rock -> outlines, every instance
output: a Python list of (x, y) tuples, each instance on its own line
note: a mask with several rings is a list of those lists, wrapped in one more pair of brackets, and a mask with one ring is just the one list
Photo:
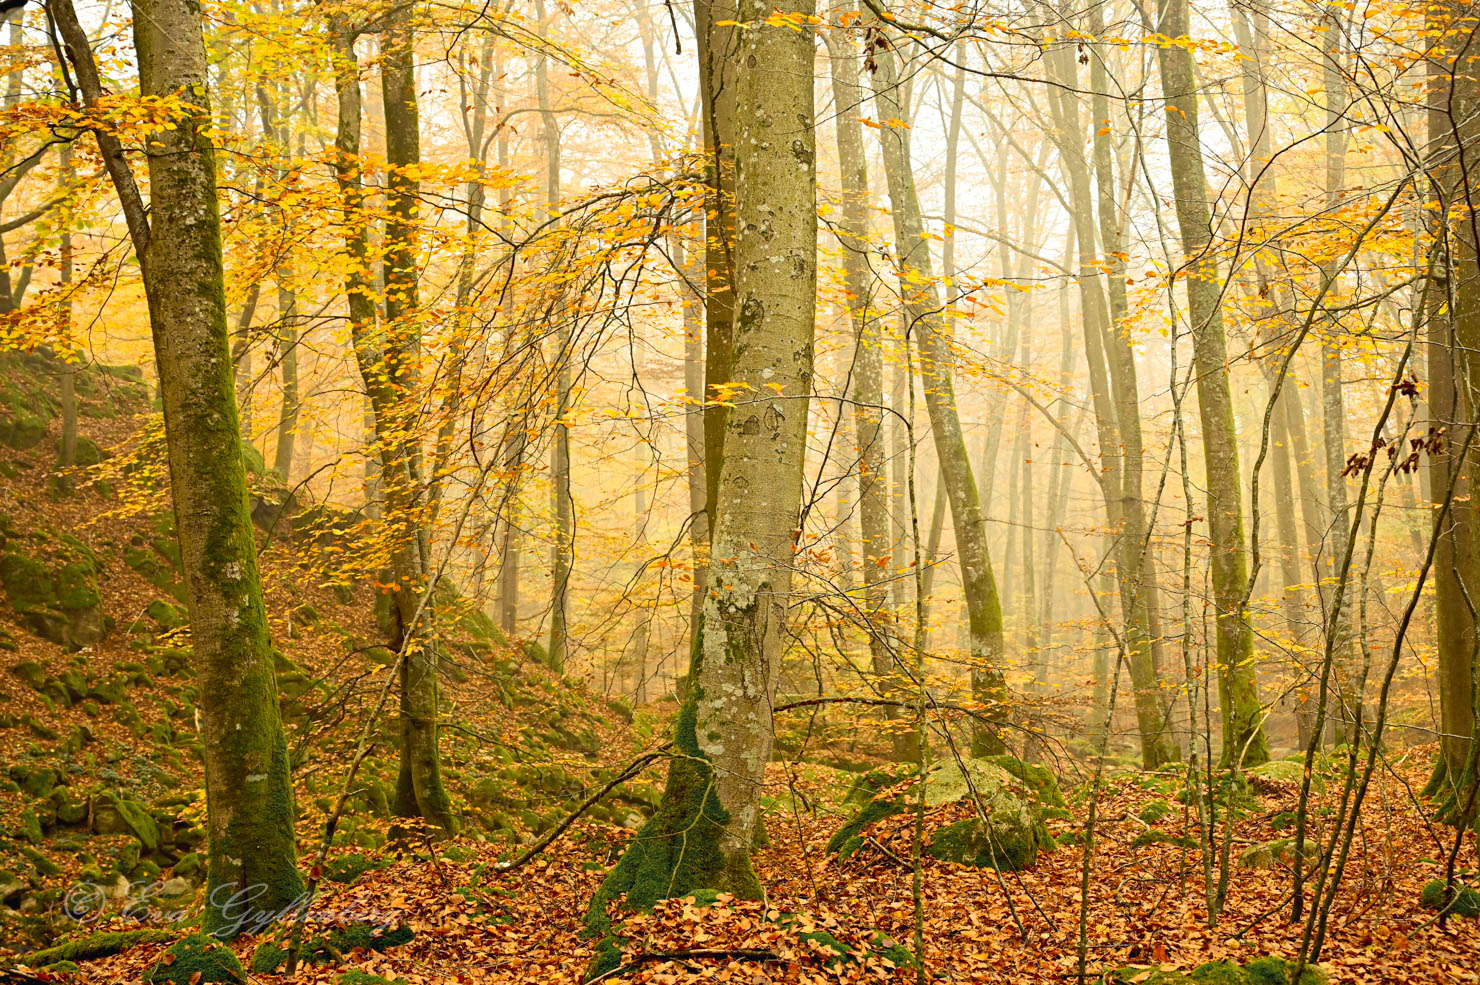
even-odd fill
[(143, 805), (111, 793), (103, 793), (94, 797), (92, 804), (92, 830), (98, 834), (129, 834), (151, 852), (159, 848), (159, 827)]
[(146, 615), (156, 623), (162, 631), (169, 631), (182, 627), (188, 623), (188, 614), (183, 607), (164, 600), (155, 600), (146, 607)]
[(30, 888), (30, 882), (20, 879), (8, 871), (0, 870), (0, 903), (13, 908), (18, 905), (21, 898)]
[(10, 778), (16, 782), (22, 791), (37, 799), (49, 797), (57, 786), (58, 774), (55, 769), (19, 763), (10, 767), (9, 772)]
[[(1042, 822), (1043, 805), (1015, 774), (991, 759), (966, 759), (965, 768), (953, 762), (944, 764), (929, 775), (924, 788), (927, 807), (936, 808), (955, 803), (973, 804), (973, 791), (986, 820), (973, 815), (936, 830), (925, 847), (927, 856), (968, 865), (1015, 869), (1027, 868), (1036, 863), (1039, 851), (1052, 851), (1057, 846)], [(907, 809), (907, 805), (885, 792), (863, 806), (859, 814), (834, 835), (826, 849), (845, 859), (860, 847), (868, 826)], [(1045, 791), (1057, 791), (1056, 781), (1051, 788), (1039, 778), (1038, 785)]]
[[(76, 439), (75, 456), (74, 464), (78, 467), (89, 467), (98, 465), (108, 457), (95, 440), (79, 434)], [(56, 445), (57, 454), (61, 454), (62, 439), (58, 438)]]
[(192, 894), (194, 890), (193, 883), (182, 877), (176, 876), (164, 881), (161, 886), (161, 894), (166, 897), (180, 897)]
[(96, 583), (98, 568), (95, 560), (68, 544), (54, 558), (45, 560), (13, 552), (0, 557), (0, 581), (14, 609), (28, 629), (47, 640), (72, 649), (96, 643), (104, 637), (107, 627)]
[(172, 871), (176, 878), (189, 879), (202, 873), (203, 869), (202, 859), (199, 853), (192, 852), (181, 857), (175, 864)]
[(45, 420), (20, 410), (12, 415), (0, 414), (0, 443), (17, 450), (27, 450), (40, 445), (47, 435), (47, 426)]
[[(1296, 843), (1292, 837), (1253, 845), (1240, 852), (1239, 859), (1240, 867), (1253, 869), (1272, 868), (1277, 861), (1286, 864), (1293, 864)], [(1320, 857), (1320, 845), (1314, 841), (1305, 841), (1302, 854), (1306, 860), (1313, 860)]]
[[(1480, 892), (1459, 885), (1453, 904), (1448, 911), (1451, 915), (1463, 917), (1480, 917)], [(1445, 906), (1450, 894), (1446, 893), (1444, 881), (1435, 879), (1427, 883), (1421, 891), (1420, 903), (1428, 909), (1439, 910)]]
[(12, 673), (34, 690), (40, 691), (43, 687), (47, 680), (46, 668), (40, 663), (33, 661), (24, 661), (12, 666)]

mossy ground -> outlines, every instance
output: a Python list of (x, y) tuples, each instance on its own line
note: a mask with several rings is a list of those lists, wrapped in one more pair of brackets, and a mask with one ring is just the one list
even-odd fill
[(210, 983), (230, 983), (238, 985), (247, 981), (246, 974), (239, 960), (228, 946), (214, 936), (204, 933), (194, 933), (170, 946), (144, 977), (145, 985), (206, 985)]

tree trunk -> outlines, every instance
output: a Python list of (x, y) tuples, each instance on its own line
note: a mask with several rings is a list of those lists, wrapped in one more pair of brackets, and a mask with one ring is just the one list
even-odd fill
[(346, 290), (353, 350), (369, 397), (380, 454), (380, 483), (384, 497), (383, 517), (391, 546), (392, 608), (397, 626), (390, 643), (400, 656), (400, 761), (395, 808), (398, 817), (422, 817), (451, 834), (458, 826), (441, 778), (437, 736), (438, 698), (435, 652), (424, 613), (419, 619), (420, 597), (427, 588), (424, 534), (417, 519), (420, 490), (418, 455), (411, 418), (416, 381), (416, 280), (414, 235), (417, 184), (405, 170), (419, 159), (409, 8), (388, 17), (383, 42), (382, 80), (389, 164), (395, 169), (389, 179), (386, 257), (386, 318), (383, 332), (378, 331), (374, 289), (367, 276), (369, 253), (365, 196), (359, 170), (362, 105), (353, 33), (338, 14), (330, 18), (331, 40), (335, 50), (338, 115), (335, 166), (345, 218), (343, 229), (347, 257)]
[(623, 895), (636, 907), (705, 886), (752, 899), (763, 895), (749, 858), (759, 819), (761, 786), (772, 743), (771, 707), (799, 530), (816, 305), (816, 231), (813, 60), (810, 0), (781, 6), (782, 15), (798, 14), (800, 29), (763, 23), (774, 4), (744, 0), (739, 13), (753, 25), (743, 32), (737, 87), (737, 221), (733, 382), (745, 385), (730, 416), (717, 489), (711, 588), (705, 601), (703, 641), (690, 669), (690, 690), (678, 720), (674, 742), (683, 757), (673, 759), (663, 800), (593, 899), (592, 929), (605, 929), (606, 901)]
[[(1472, 439), (1469, 459), (1458, 462), (1453, 452), (1464, 444), (1480, 404), (1480, 262), (1475, 213), (1476, 164), (1456, 150), (1475, 147), (1480, 136), (1475, 114), (1480, 108), (1480, 89), (1473, 72), (1457, 66), (1455, 49), (1445, 46), (1429, 56), (1429, 157), (1433, 162), (1436, 230), (1440, 246), (1447, 246), (1446, 290), (1429, 314), (1429, 397), (1434, 427), (1446, 429), (1443, 449), (1429, 455), (1431, 491), (1437, 496), (1450, 487), (1454, 469), (1461, 469), (1444, 525), (1438, 529), (1435, 562), (1435, 606), (1438, 638), (1441, 754), (1426, 792), (1446, 795), (1445, 815), (1451, 820), (1463, 819), (1453, 808), (1475, 778), (1466, 771), (1473, 763), (1473, 743), (1480, 741), (1480, 709), (1476, 709), (1479, 646), (1473, 609), (1480, 584), (1480, 544), (1476, 535), (1475, 470), (1480, 464), (1480, 451)], [(1473, 28), (1473, 7), (1458, 2), (1431, 5), (1428, 25), (1437, 38), (1461, 36)]]
[[(572, 539), (573, 513), (569, 435), (566, 418), (571, 409), (571, 328), (565, 312), (557, 309), (552, 316), (555, 322), (556, 416), (551, 449), (551, 513), (554, 519), (551, 548), (551, 625), (547, 655), (549, 667), (557, 673), (563, 673), (568, 649), (567, 607), (573, 548)], [(542, 52), (534, 63), (538, 107), (542, 122), (541, 134), (546, 168), (545, 194), (549, 209), (556, 209), (561, 198), (561, 142), (558, 118), (553, 107), (548, 75), (548, 55)], [(537, 0), (535, 8), (542, 36), (548, 30), (544, 0)]]
[[(61, 396), (62, 430), (59, 463), (63, 468), (75, 467), (78, 429), (78, 411), (76, 397), (76, 364), (70, 361), (62, 369), (62, 391)], [(73, 280), (74, 253), (71, 226), (71, 207), (67, 206), (68, 213), (61, 232), (59, 250), (59, 279), (61, 295), (58, 305), (58, 326), (60, 338), (69, 343), (72, 335), (72, 311), (71, 288)], [(70, 193), (75, 188), (76, 178), (71, 143), (63, 143), (59, 155), (59, 169), (63, 188)]]
[[(895, 239), (906, 312), (917, 339), (925, 400), (950, 506), (960, 562), (969, 627), (968, 641), (973, 695), (991, 726), (974, 719), (972, 749), (975, 756), (1005, 752), (1004, 730), (1007, 718), (1002, 617), (1000, 600), (988, 550), (982, 509), (956, 405), (953, 356), (929, 254), (909, 155), (908, 128), (884, 125), (880, 130), (884, 165), (891, 202)], [(874, 53), (875, 97), (881, 120), (907, 120), (908, 112), (900, 102), (896, 54), (886, 45)]]
[[(859, 119), (864, 92), (859, 78), (859, 60), (842, 27), (829, 27), (824, 33), (829, 53), (835, 106), (834, 122), (841, 181), (841, 217), (837, 227), (844, 252), (844, 271), (854, 332), (851, 399), (855, 433), (864, 592), (871, 669), (885, 694), (891, 689), (888, 680), (894, 669), (888, 640), (892, 625), (888, 594), (889, 558), (892, 552), (888, 510), (888, 485), (883, 428), (883, 329), (880, 310), (874, 306), (873, 286), (867, 264), (869, 187), (863, 129)], [(910, 744), (901, 736), (894, 744), (899, 757), (911, 756)]]
[[(1074, 50), (1062, 45), (1054, 47), (1048, 63), (1061, 87), (1049, 90), (1057, 138), (1074, 212), (1083, 331), (1103, 470), (1101, 482), (1109, 525), (1114, 532), (1115, 569), (1144, 768), (1153, 769), (1181, 758), (1168, 728), (1169, 713), (1157, 669), (1150, 591), (1147, 526), (1142, 495), (1142, 439), (1134, 357), (1129, 337), (1121, 333), (1121, 324), (1128, 315), (1123, 270), (1109, 278), (1110, 298), (1103, 287), (1095, 218), (1098, 203), (1099, 234), (1108, 257), (1119, 251), (1119, 213), (1114, 192), (1111, 149), (1106, 136), (1098, 134), (1093, 141), (1099, 202), (1092, 187), (1079, 101), (1073, 90), (1079, 85)], [(1095, 130), (1108, 128), (1106, 99), (1095, 97)], [(1101, 50), (1091, 57), (1100, 70), (1092, 74), (1092, 89), (1105, 84)]]
[[(208, 813), (209, 855), (206, 927), (228, 937), (278, 916), (301, 895), (303, 885), (296, 867), (293, 796), (289, 763), (279, 712), (273, 658), (259, 579), (228, 347), (215, 160), (200, 7), (183, 0), (136, 0), (133, 25), (141, 92), (147, 98), (172, 99), (182, 93), (199, 114), (179, 116), (177, 127), (154, 134), (147, 148), (150, 199), (148, 214), (116, 138), (98, 130), (99, 148), (119, 194), (143, 275), (164, 410), (170, 474), (197, 671)], [(61, 29), (80, 88), (90, 106), (103, 94), (88, 41), (69, 0), (56, 0), (49, 6)]]
[[(1181, 246), (1187, 261), (1185, 284), (1192, 335), (1208, 497), (1220, 710), (1223, 724), (1222, 758), (1246, 768), (1269, 760), (1255, 673), (1253, 635), (1243, 602), (1248, 582), (1237, 438), (1217, 266), (1209, 256), (1212, 225), (1198, 124), (1198, 104), (1191, 52), (1180, 44), (1157, 48), (1166, 112), (1167, 140)], [(1189, 35), (1188, 0), (1159, 0), (1159, 32), (1175, 40)]]

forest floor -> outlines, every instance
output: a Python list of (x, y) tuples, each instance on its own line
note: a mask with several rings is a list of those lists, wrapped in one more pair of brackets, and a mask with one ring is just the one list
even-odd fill
[[(0, 374), (0, 417), (24, 403), (48, 429), (44, 442), (0, 451), (0, 556), (21, 555), (47, 566), (87, 563), (92, 606), (112, 621), (104, 638), (79, 647), (40, 639), (11, 599), (0, 594), (0, 979), (136, 983), (166, 946), (155, 942), (24, 978), (29, 952), (83, 934), (154, 927), (182, 934), (200, 905), (203, 812), (188, 635), (157, 443), (140, 428), (148, 407), (143, 387), (100, 376), (86, 397), (85, 431), (110, 458), (59, 490), (42, 365)], [(364, 985), (386, 982), (580, 982), (595, 946), (582, 932), (590, 897), (657, 799), (661, 764), (620, 789), (520, 869), (502, 868), (638, 755), (659, 747), (676, 705), (666, 700), (635, 709), (550, 673), (481, 620), (449, 608), (451, 726), (442, 733), (445, 777), (466, 824), (463, 837), (399, 855), (386, 847), (387, 791), (396, 774), (392, 729), (377, 731), (312, 915), (329, 923), (372, 922), (414, 930), (410, 942), (383, 951), (344, 949), (334, 963), (303, 967), (293, 981)], [(881, 820), (860, 850), (840, 861), (826, 844), (858, 807), (848, 800), (862, 770), (884, 763), (879, 722), (827, 714), (782, 744), (794, 759), (771, 765), (766, 845), (754, 859), (767, 902), (662, 903), (652, 915), (613, 914), (628, 967), (608, 982), (915, 980), (895, 944), (915, 949), (910, 816)], [(1226, 907), (1209, 927), (1195, 821), (1179, 798), (1179, 777), (1106, 765), (1084, 924), (1089, 978), (1149, 983), (1218, 959), (1238, 963), (1297, 954), (1303, 925), (1289, 921), (1290, 857), (1257, 847), (1291, 837), (1299, 769), (1289, 762), (1258, 779), (1233, 828)], [(376, 588), (368, 579), (345, 581), (315, 559), (335, 555), (355, 517), (330, 513), (283, 535), (272, 507), (282, 492), (254, 477), (263, 572), (296, 785), (302, 856), (309, 858), (379, 688), (388, 655), (377, 647)], [(1422, 886), (1441, 874), (1454, 830), (1431, 824), (1419, 799), (1434, 749), (1401, 750), (1374, 779), (1330, 919), (1321, 964), (1333, 982), (1480, 982), (1480, 919), (1454, 917), (1443, 928), (1420, 902)], [(1077, 981), (1083, 852), (1076, 839), (1088, 813), (1087, 763), (1068, 758), (1056, 765), (1069, 807), (1046, 822), (1061, 845), (1019, 872), (923, 861), (923, 964), (931, 981), (1063, 983)], [(1325, 758), (1311, 816), (1324, 839), (1340, 762)], [(95, 883), (116, 891), (76, 921), (71, 893)], [(232, 944), (246, 964), (264, 940), (261, 934)], [(1474, 871), (1475, 841), (1468, 839), (1459, 867)], [(288, 981), (282, 974), (252, 973), (256, 982)]]
[[(757, 855), (757, 869), (770, 897), (764, 905), (723, 899), (708, 907), (675, 900), (621, 924), (630, 971), (606, 980), (629, 982), (776, 982), (914, 980), (913, 968), (896, 968), (868, 951), (875, 931), (908, 945), (913, 935), (912, 873), (907, 866), (908, 827), (842, 863), (824, 851), (840, 821), (825, 805), (838, 802), (838, 777), (777, 764), (771, 780), (784, 792), (790, 776), (813, 810), (776, 810), (768, 820), (771, 844)], [(410, 943), (381, 953), (355, 952), (346, 966), (303, 969), (293, 981), (339, 982), (347, 967), (417, 985), (446, 982), (579, 982), (593, 949), (581, 932), (589, 899), (630, 833), (618, 827), (578, 824), (561, 840), (517, 872), (500, 871), (501, 845), (465, 843), (443, 846), (440, 860), (407, 857), (326, 895), (315, 908), (328, 919), (369, 913), (417, 931)], [(1226, 907), (1215, 929), (1207, 925), (1198, 853), (1169, 840), (1146, 840), (1148, 829), (1176, 838), (1186, 832), (1181, 812), (1149, 826), (1138, 816), (1163, 799), (1137, 775), (1122, 775), (1105, 784), (1087, 918), (1088, 968), (1095, 982), (1113, 968), (1190, 970), (1206, 961), (1227, 960), (1240, 964), (1269, 955), (1294, 958), (1303, 925), (1288, 921), (1289, 866), (1232, 867)], [(1451, 829), (1429, 827), (1406, 793), (1425, 777), (1425, 755), (1402, 762), (1375, 790), (1335, 906), (1321, 966), (1333, 982), (1480, 982), (1480, 927), (1475, 919), (1451, 918), (1444, 929), (1418, 901), (1421, 885), (1438, 873)], [(1043, 856), (1031, 871), (1001, 872), (927, 860), (924, 865), (924, 959), (930, 980), (961, 982), (1064, 982), (1076, 979), (1082, 851), (1065, 845)], [(1294, 805), (1294, 787), (1263, 783), (1258, 805), (1235, 827), (1233, 854), (1282, 834), (1270, 822)], [(157, 944), (84, 965), (80, 981), (133, 981), (160, 956)], [(645, 961), (656, 953), (696, 950), (749, 952), (745, 955)], [(839, 962), (832, 942), (804, 935), (822, 930), (860, 959)], [(1061, 834), (1082, 822), (1082, 810), (1074, 818), (1050, 823)], [(245, 937), (235, 947), (246, 961), (257, 941)], [(1131, 970), (1119, 981), (1155, 980), (1143, 970)]]

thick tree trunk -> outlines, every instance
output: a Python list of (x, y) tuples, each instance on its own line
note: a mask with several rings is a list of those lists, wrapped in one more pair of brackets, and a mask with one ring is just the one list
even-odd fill
[[(1198, 381), (1198, 398), (1208, 496), (1220, 709), (1223, 723), (1223, 759), (1248, 768), (1269, 759), (1255, 672), (1253, 634), (1243, 602), (1248, 582), (1237, 438), (1217, 265), (1208, 255), (1212, 225), (1198, 124), (1199, 113), (1191, 50), (1177, 43), (1158, 48), (1166, 117), (1168, 151), (1182, 249), (1188, 263), (1185, 281)], [(1158, 31), (1175, 40), (1189, 35), (1188, 0), (1160, 0)]]
[[(880, 129), (884, 165), (891, 202), (897, 255), (899, 260), (906, 312), (917, 338), (926, 405), (950, 505), (960, 562), (968, 620), (968, 640), (973, 694), (991, 725), (974, 720), (972, 743), (974, 755), (1005, 752), (1006, 691), (1003, 673), (1005, 659), (1001, 606), (988, 548), (981, 504), (956, 404), (954, 385), (954, 359), (935, 281), (910, 160), (907, 128), (886, 125)], [(900, 102), (896, 53), (887, 45), (874, 53), (875, 96), (880, 119), (907, 121), (908, 112)]]
[[(1477, 528), (1474, 477), (1480, 456), (1472, 439), (1470, 459), (1456, 460), (1454, 450), (1463, 446), (1480, 408), (1480, 274), (1480, 252), (1475, 214), (1477, 175), (1472, 157), (1457, 157), (1457, 149), (1475, 147), (1480, 138), (1480, 88), (1473, 71), (1455, 64), (1462, 42), (1448, 40), (1429, 56), (1429, 155), (1435, 175), (1433, 190), (1440, 245), (1448, 247), (1445, 289), (1429, 314), (1429, 398), (1434, 427), (1446, 429), (1444, 450), (1429, 456), (1430, 488), (1436, 497), (1450, 486), (1455, 468), (1460, 470), (1450, 510), (1438, 532), (1434, 567), (1440, 708), (1441, 754), (1426, 792), (1445, 796), (1448, 819), (1460, 820), (1453, 807), (1475, 777), (1466, 773), (1474, 761), (1473, 743), (1480, 742), (1480, 709), (1476, 708), (1480, 644), (1472, 608), (1480, 594), (1480, 546)], [(1473, 31), (1475, 13), (1472, 5), (1456, 2), (1430, 6), (1428, 23), (1434, 36), (1455, 40)]]
[[(136, 0), (133, 26), (142, 95), (164, 99), (182, 98), (201, 112), (180, 117), (176, 128), (155, 133), (147, 149), (150, 196), (148, 215), (116, 139), (99, 131), (99, 145), (120, 197), (143, 273), (163, 405), (179, 546), (184, 567), (198, 685), (208, 813), (209, 857), (206, 926), (227, 937), (283, 912), (303, 891), (295, 857), (293, 793), (249, 510), (227, 335), (215, 155), (211, 144), (207, 65), (200, 8), (186, 0)], [(93, 104), (103, 95), (89, 43), (69, 0), (51, 3), (84, 97)]]
[(774, 4), (744, 0), (739, 13), (751, 26), (743, 32), (737, 87), (737, 220), (733, 382), (744, 385), (729, 419), (717, 490), (711, 588), (705, 601), (703, 641), (690, 670), (690, 689), (675, 729), (677, 751), (659, 809), (636, 837), (593, 901), (592, 925), (604, 929), (606, 901), (623, 895), (637, 907), (704, 886), (755, 899), (763, 894), (749, 859), (759, 820), (761, 786), (772, 743), (771, 707), (799, 530), (816, 300), (816, 228), (812, 29), (810, 0), (781, 6), (782, 13), (800, 15), (799, 28), (764, 23)]

